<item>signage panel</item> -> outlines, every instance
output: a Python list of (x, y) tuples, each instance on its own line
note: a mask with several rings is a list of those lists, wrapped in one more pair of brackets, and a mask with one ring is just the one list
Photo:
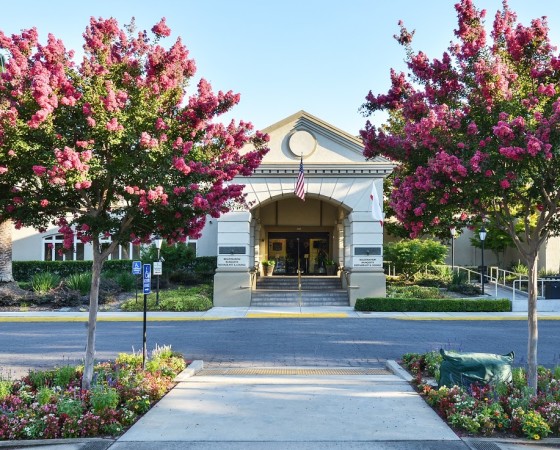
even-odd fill
[(143, 293), (146, 294), (150, 294), (151, 292), (151, 264), (144, 264), (143, 267)]

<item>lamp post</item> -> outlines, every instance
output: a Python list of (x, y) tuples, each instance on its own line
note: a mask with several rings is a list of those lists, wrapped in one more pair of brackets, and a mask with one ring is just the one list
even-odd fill
[(453, 227), (450, 227), (451, 239), (451, 259), (452, 271), (452, 275), (454, 272), (455, 267), (454, 256), (454, 241), (456, 234), (456, 229), (453, 225)]
[[(156, 235), (153, 240), (154, 243), (157, 249), (157, 261), (159, 264), (160, 260), (160, 252), (163, 240), (159, 235)], [(158, 269), (157, 275), (156, 296), (156, 305), (159, 305), (159, 289), (160, 273)], [(156, 272), (155, 269), (154, 272)]]
[(481, 273), (481, 281), (482, 295), (484, 295), (485, 272), (484, 259), (484, 242), (486, 238), (487, 232), (483, 225), (479, 232), (479, 235), (481, 243), (481, 260), (482, 264)]

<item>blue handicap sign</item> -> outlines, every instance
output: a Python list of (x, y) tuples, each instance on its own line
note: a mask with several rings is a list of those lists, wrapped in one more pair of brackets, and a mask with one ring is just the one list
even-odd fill
[(151, 264), (144, 264), (143, 267), (143, 294), (147, 294), (151, 293)]
[(141, 275), (142, 273), (142, 262), (140, 261), (133, 261), (132, 264), (132, 274), (135, 275)]

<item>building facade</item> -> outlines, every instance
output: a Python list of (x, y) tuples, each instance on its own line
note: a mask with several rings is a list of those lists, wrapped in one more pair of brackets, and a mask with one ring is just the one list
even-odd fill
[[(270, 135), (270, 151), (252, 176), (239, 178), (234, 181), (245, 185), (247, 207), (224, 215), (216, 221), (218, 265), (214, 285), (214, 306), (249, 306), (256, 277), (262, 275), (262, 261), (275, 260), (274, 274), (295, 275), (299, 269), (305, 275), (325, 275), (324, 260), (334, 261), (344, 285), (348, 290), (350, 306), (360, 297), (385, 295), (385, 276), (383, 272), (383, 230), (381, 222), (373, 220), (371, 192), (373, 183), (378, 193), (383, 193), (383, 179), (394, 167), (389, 161), (379, 158), (369, 161), (364, 161), (362, 144), (359, 139), (305, 112), (301, 111), (263, 130)], [(293, 193), (302, 160), (305, 179), (305, 201), (299, 198)]]

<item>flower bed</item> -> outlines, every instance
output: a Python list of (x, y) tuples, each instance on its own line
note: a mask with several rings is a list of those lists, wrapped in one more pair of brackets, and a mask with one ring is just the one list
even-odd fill
[(120, 354), (114, 362), (103, 362), (95, 366), (92, 387), (88, 390), (81, 389), (83, 367), (66, 366), (47, 371), (32, 371), (21, 380), (0, 379), (0, 440), (43, 439), (118, 436), (146, 412), (174, 386), (174, 377), (187, 366), (183, 357), (171, 351), (171, 347), (159, 347), (154, 350), (151, 357), (146, 363), (146, 369), (142, 370), (142, 354)]
[(402, 365), (415, 376), (414, 381), (427, 403), (458, 432), (476, 435), (492, 436), (497, 434), (522, 436), (535, 440), (550, 436), (560, 437), (560, 367), (550, 370), (543, 367), (538, 367), (538, 387), (536, 395), (527, 385), (526, 372), (521, 368), (514, 368), (512, 372), (512, 382), (484, 386), (472, 385), (468, 390), (457, 386), (436, 388), (425, 381), (429, 377), (438, 378), (441, 356), (436, 352), (429, 352), (425, 354), (405, 354), (402, 359)]

